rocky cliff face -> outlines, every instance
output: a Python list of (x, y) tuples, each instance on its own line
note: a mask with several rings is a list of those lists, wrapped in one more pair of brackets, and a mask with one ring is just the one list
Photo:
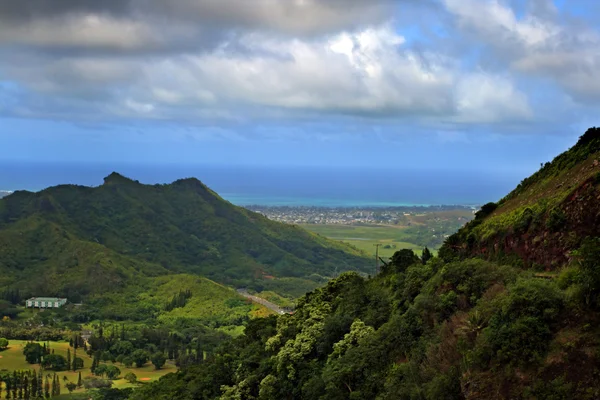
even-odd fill
[(600, 129), (590, 129), (573, 148), (557, 157), (552, 163), (548, 163), (537, 173), (523, 181), (518, 188), (497, 204), (488, 205), (491, 212), (479, 216), (447, 241), (440, 254), (447, 259), (463, 258), (473, 256), (530, 267), (549, 270), (555, 269), (570, 262), (574, 250), (578, 249), (584, 238), (600, 235)]

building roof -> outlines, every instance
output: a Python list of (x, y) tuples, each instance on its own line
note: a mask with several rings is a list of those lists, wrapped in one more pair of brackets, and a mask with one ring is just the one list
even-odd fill
[(53, 302), (65, 300), (68, 300), (64, 298), (48, 297), (34, 297), (27, 300), (30, 301), (36, 301)]

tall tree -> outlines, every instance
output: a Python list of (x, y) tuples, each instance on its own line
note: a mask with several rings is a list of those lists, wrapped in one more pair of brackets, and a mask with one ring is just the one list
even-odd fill
[(424, 265), (433, 257), (433, 255), (429, 249), (427, 248), (429, 247), (425, 247), (422, 252), (421, 260)]
[(78, 388), (81, 388), (82, 386), (82, 382), (81, 371), (79, 371), (77, 385)]
[(38, 372), (38, 377), (37, 382), (38, 386), (37, 397), (40, 398), (42, 397), (43, 389), (43, 382), (44, 384), (43, 377), (42, 368), (40, 368)]

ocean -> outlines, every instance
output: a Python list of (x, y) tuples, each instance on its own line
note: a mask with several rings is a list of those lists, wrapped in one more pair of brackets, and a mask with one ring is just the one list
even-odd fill
[(196, 177), (227, 200), (237, 205), (346, 207), (377, 206), (387, 207), (425, 205), (480, 205), (490, 201), (497, 201), (515, 187), (523, 177), (514, 174), (486, 173), (477, 170), (458, 172), (449, 171), (401, 170), (370, 168), (310, 167), (253, 167), (213, 165), (157, 165), (66, 163), (16, 163), (0, 162), (0, 190), (21, 190), (38, 191), (50, 186), (61, 184), (76, 184), (90, 186), (101, 185), (104, 177), (114, 171), (145, 184), (168, 183), (181, 178)]

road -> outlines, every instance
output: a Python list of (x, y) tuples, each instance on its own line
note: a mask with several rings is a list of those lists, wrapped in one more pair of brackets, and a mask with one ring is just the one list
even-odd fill
[(280, 307), (275, 304), (268, 301), (262, 298), (249, 294), (247, 290), (245, 289), (237, 289), (237, 293), (246, 298), (249, 299), (254, 302), (262, 305), (268, 308), (276, 313), (281, 315), (285, 314), (285, 311)]

